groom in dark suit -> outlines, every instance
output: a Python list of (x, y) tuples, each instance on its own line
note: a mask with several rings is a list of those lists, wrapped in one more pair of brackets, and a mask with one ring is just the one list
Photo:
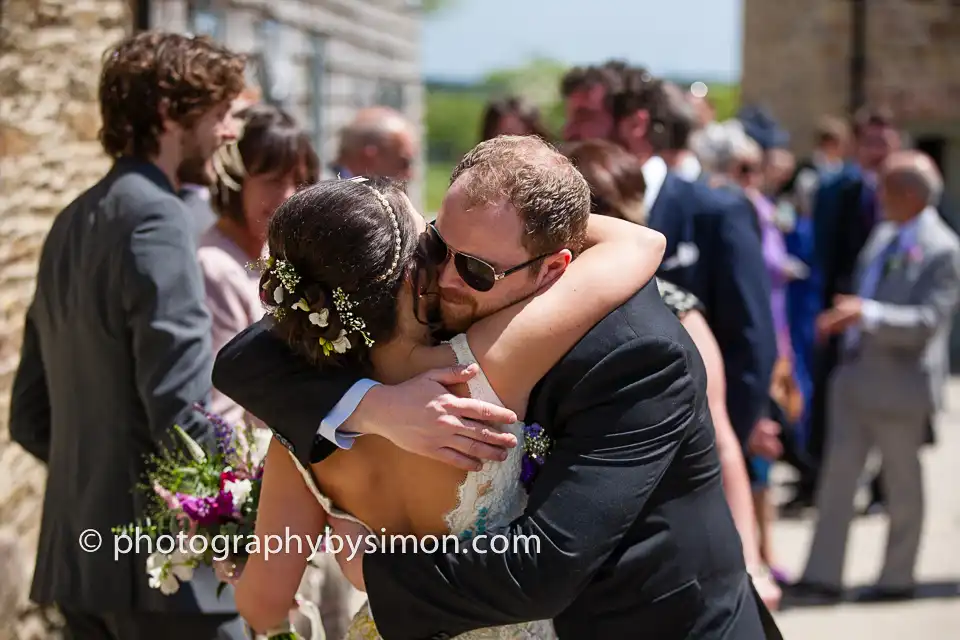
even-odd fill
[(65, 618), (69, 638), (83, 640), (213, 639), (231, 633), (244, 638), (230, 591), (218, 600), (214, 572), (201, 569), (171, 597), (148, 585), (145, 552), (115, 555), (112, 528), (143, 518), (144, 499), (132, 490), (146, 472), (145, 457), (173, 444), (171, 433), (176, 422), (198, 441), (213, 446), (213, 427), (192, 407), (209, 393), (212, 362), (209, 319), (188, 213), (176, 195), (177, 171), (182, 162), (208, 159), (229, 133), (225, 120), (231, 99), (243, 88), (244, 59), (205, 40), (175, 34), (147, 33), (128, 38), (107, 53), (100, 83), (103, 148), (115, 161), (108, 174), (59, 214), (43, 246), (34, 298), (27, 312), (20, 362), (13, 386), (10, 416), (11, 438), (48, 466), (48, 478), (31, 599), (42, 605), (58, 605)]
[[(491, 529), (458, 552), (398, 554), (370, 551), (344, 564), (347, 575), (367, 592), (380, 635), (388, 640), (445, 639), (479, 628), (552, 618), (561, 639), (632, 637), (639, 631), (663, 640), (688, 638), (754, 640), (779, 636), (745, 569), (739, 538), (724, 497), (712, 426), (706, 400), (706, 373), (696, 348), (651, 281), (631, 300), (597, 325), (541, 381), (532, 392), (525, 420), (542, 426), (555, 443), (534, 484), (525, 514), (507, 526)], [(537, 258), (562, 233), (566, 222), (558, 212), (589, 208), (588, 188), (566, 159), (536, 138), (500, 137), (478, 145), (459, 164), (435, 225), (448, 250), (437, 267), (443, 321), (446, 329), (459, 332), (483, 315), (535, 294)], [(214, 373), (215, 386), (267, 422), (301, 461), (308, 462), (327, 456), (331, 446), (310, 447), (318, 432), (335, 442), (338, 434), (320, 425), (339, 402), (355, 404), (342, 390), (357, 383), (358, 374), (317, 371), (288, 351), (263, 322), (245, 331), (221, 351)], [(490, 553), (491, 538), (509, 537), (508, 553)], [(378, 434), (396, 439), (388, 413)], [(536, 536), (540, 549), (516, 542)], [(527, 260), (533, 267), (510, 270)], [(349, 428), (364, 429), (361, 420)]]

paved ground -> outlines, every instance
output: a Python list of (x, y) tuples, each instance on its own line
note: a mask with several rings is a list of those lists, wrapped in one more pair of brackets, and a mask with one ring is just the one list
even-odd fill
[[(918, 572), (923, 597), (907, 603), (876, 605), (847, 604), (786, 609), (775, 615), (787, 640), (960, 640), (960, 378), (954, 378), (948, 396), (948, 413), (944, 414), (937, 427), (938, 443), (924, 453), (923, 461), (927, 496), (927, 512)], [(859, 519), (854, 525), (849, 542), (845, 578), (846, 584), (856, 587), (871, 584), (879, 570), (886, 537), (886, 517), (879, 515)], [(781, 565), (795, 576), (802, 570), (812, 534), (813, 520), (808, 517), (800, 520), (784, 521), (777, 523), (774, 541)], [(786, 470), (778, 468), (776, 477), (785, 478), (788, 474)]]

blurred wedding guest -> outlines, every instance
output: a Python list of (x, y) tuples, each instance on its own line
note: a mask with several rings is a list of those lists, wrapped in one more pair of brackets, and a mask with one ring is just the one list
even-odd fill
[(337, 159), (330, 168), (331, 176), (346, 179), (358, 176), (381, 177), (398, 180), (410, 180), (413, 174), (413, 165), (418, 152), (415, 133), (411, 125), (399, 112), (387, 107), (377, 106), (360, 110), (351, 122), (340, 131), (340, 144)]
[(573, 141), (593, 139), (610, 139), (614, 132), (614, 124), (610, 106), (611, 97), (622, 88), (623, 75), (626, 71), (626, 64), (612, 61), (603, 66), (575, 67), (569, 70), (562, 78), (560, 88), (565, 110), (565, 122), (562, 136), (565, 141)]
[[(813, 201), (819, 185), (843, 170), (848, 133), (846, 124), (841, 119), (826, 117), (821, 120), (815, 135), (815, 149), (811, 158), (800, 162), (789, 180), (782, 185), (770, 184), (767, 193), (773, 193), (778, 207), (778, 220), (789, 254), (804, 266), (808, 277), (792, 279), (787, 286), (787, 300), (788, 320), (794, 357), (794, 373), (803, 398), (803, 409), (801, 418), (797, 425), (797, 445), (808, 463), (806, 469), (801, 471), (801, 485), (817, 471), (809, 456), (814, 383), (815, 349), (814, 325), (817, 315), (822, 311), (821, 290), (821, 275), (815, 252), (815, 232), (813, 222)], [(780, 509), (782, 513), (795, 512), (804, 506), (805, 499), (801, 496), (798, 501), (795, 497)]]
[(823, 182), (840, 173), (845, 168), (849, 134), (849, 128), (843, 120), (830, 116), (825, 116), (820, 120), (815, 135), (814, 150), (810, 158), (805, 159), (799, 163), (790, 181), (784, 186), (780, 193), (791, 197), (799, 215), (811, 216), (817, 190)]
[[(760, 230), (765, 271), (770, 284), (770, 307), (776, 334), (777, 356), (769, 393), (781, 401), (775, 403), (786, 422), (799, 417), (799, 407), (794, 401), (793, 412), (789, 411), (792, 382), (792, 348), (786, 310), (786, 284), (795, 274), (795, 268), (787, 252), (782, 234), (776, 225), (774, 204), (762, 193), (764, 155), (760, 145), (747, 134), (738, 120), (731, 120), (712, 128), (708, 142), (700, 141), (713, 186), (740, 191), (749, 198)], [(763, 430), (757, 431), (748, 443), (751, 475), (754, 487), (754, 500), (760, 532), (761, 553), (764, 560), (771, 567), (778, 579), (786, 579), (777, 566), (773, 556), (772, 529), (775, 508), (770, 493), (770, 471), (773, 462), (782, 455), (783, 447), (780, 435), (783, 425), (765, 422)], [(769, 438), (770, 433), (778, 435), (776, 441)]]
[[(901, 147), (901, 138), (890, 111), (884, 108), (866, 107), (856, 114), (853, 127), (855, 161), (824, 180), (818, 189), (813, 208), (814, 243), (821, 287), (821, 309), (830, 308), (836, 295), (854, 293), (853, 276), (856, 259), (881, 215), (877, 190), (877, 172), (890, 154)], [(834, 336), (818, 347), (815, 356), (813, 395), (809, 427), (809, 454), (818, 467), (822, 459), (827, 435), (827, 412), (830, 376), (839, 356), (840, 340)], [(817, 472), (804, 477), (791, 507), (796, 508), (812, 505), (817, 479)]]
[[(776, 339), (771, 312), (769, 279), (764, 267), (763, 250), (755, 214), (749, 200), (740, 192), (712, 189), (700, 181), (688, 182), (671, 173), (660, 154), (671, 146), (668, 129), (680, 118), (663, 90), (663, 83), (641, 68), (626, 71), (624, 88), (612, 96), (611, 105), (617, 142), (641, 162), (646, 186), (644, 202), (648, 225), (667, 236), (667, 250), (658, 275), (695, 294), (707, 308), (706, 316), (723, 354), (727, 384), (727, 405), (731, 421), (744, 448), (756, 429), (766, 434), (769, 408), (769, 386), (776, 355)], [(776, 441), (776, 434), (763, 436)]]
[(535, 106), (525, 103), (521, 98), (514, 96), (491, 101), (485, 107), (481, 121), (481, 135), (480, 142), (491, 139), (500, 135), (535, 135), (548, 142), (552, 141), (552, 137), (542, 122), (540, 111)]
[[(197, 255), (203, 273), (207, 305), (212, 317), (212, 342), (215, 353), (240, 332), (264, 316), (259, 287), (260, 271), (247, 266), (264, 256), (267, 227), (273, 212), (300, 187), (318, 181), (320, 171), (319, 160), (308, 135), (287, 112), (274, 106), (258, 104), (240, 110), (234, 114), (239, 126), (239, 138), (220, 148), (211, 161), (215, 177), (212, 187), (212, 204), (218, 216), (217, 222), (203, 237)], [(348, 599), (352, 589), (328, 555), (323, 553), (305, 573), (299, 593), (308, 601), (318, 606), (323, 629), (303, 630), (316, 622), (298, 618), (294, 620), (305, 637), (341, 637), (349, 622)], [(263, 423), (215, 388), (211, 392), (211, 410), (225, 418), (228, 424), (248, 423), (257, 427), (257, 444), (264, 456), (272, 435)]]
[(177, 424), (205, 447), (215, 447), (214, 428), (195, 405), (204, 403), (210, 389), (213, 360), (210, 317), (204, 305), (202, 274), (195, 258), (196, 245), (183, 202), (178, 197), (178, 169), (186, 162), (208, 160), (230, 134), (229, 107), (244, 85), (244, 58), (205, 38), (148, 31), (124, 39), (105, 54), (99, 82), (100, 144), (113, 163), (108, 173), (56, 217), (43, 246), (34, 297), (27, 312), (20, 361), (13, 385), (9, 424), (11, 438), (44, 463), (48, 473), (31, 600), (42, 605), (58, 605), (72, 639), (119, 640), (245, 638), (242, 622), (237, 617), (232, 588), (218, 595), (215, 572), (201, 565), (170, 597), (150, 585), (146, 564), (149, 548), (115, 557), (111, 544), (92, 552), (76, 542), (88, 529), (107, 536), (114, 526), (144, 519), (144, 499), (133, 488), (147, 473), (147, 457), (179, 446), (172, 428)]
[(698, 114), (694, 105), (690, 102), (688, 94), (675, 84), (671, 83), (664, 83), (665, 98), (670, 104), (668, 110), (675, 115), (668, 126), (667, 139), (664, 149), (661, 154), (669, 169), (685, 180), (694, 181), (700, 178), (702, 172), (702, 168), (696, 155), (689, 148), (689, 141), (692, 134), (700, 127)]
[[(668, 278), (659, 278), (660, 290), (665, 303), (678, 316), (697, 346), (707, 370), (707, 394), (721, 465), (725, 495), (742, 541), (746, 565), (767, 605), (775, 609), (781, 594), (762, 561), (756, 535), (756, 522), (749, 478), (741, 448), (730, 421), (726, 406), (726, 384), (723, 361), (714, 336), (704, 317), (705, 308), (695, 296), (669, 282)], [(597, 140), (571, 143), (565, 152), (590, 185), (593, 213), (615, 217), (640, 224), (646, 223), (643, 200), (646, 187), (640, 161), (612, 142)]]
[(831, 307), (818, 319), (818, 332), (841, 340), (840, 360), (830, 379), (828, 439), (824, 464), (816, 495), (817, 523), (803, 579), (795, 587), (796, 593), (834, 599), (841, 597), (847, 535), (854, 512), (854, 499), (869, 453), (877, 450), (882, 458), (881, 477), (886, 493), (889, 530), (884, 561), (876, 586), (862, 595), (864, 601), (907, 599), (914, 595), (915, 569), (924, 518), (924, 490), (919, 451), (926, 437), (927, 427), (942, 407), (943, 391), (949, 370), (949, 335), (960, 297), (960, 239), (942, 220), (934, 207), (944, 191), (942, 178), (932, 159), (918, 152), (895, 152), (887, 157), (879, 174), (877, 196), (885, 221), (875, 227), (858, 258), (852, 284), (855, 294), (837, 294)]
[[(189, 220), (197, 242), (218, 220), (210, 202), (210, 188), (213, 182), (212, 168), (209, 159), (194, 158), (183, 163), (178, 170), (178, 177), (180, 184), (179, 195), (189, 210)], [(236, 113), (259, 100), (259, 92), (248, 87), (233, 101), (228, 121), (234, 130), (238, 125), (235, 118)]]
[[(263, 310), (259, 295), (260, 272), (247, 266), (263, 256), (268, 222), (275, 209), (294, 193), (299, 187), (319, 180), (319, 162), (308, 135), (289, 114), (276, 107), (264, 104), (247, 107), (236, 114), (240, 137), (219, 149), (212, 160), (214, 175), (212, 205), (218, 217), (216, 223), (202, 238), (197, 255), (204, 278), (207, 305), (212, 317), (212, 344), (214, 353), (241, 331), (262, 317)], [(230, 425), (251, 419), (242, 407), (214, 389), (211, 398), (212, 411), (224, 417)]]

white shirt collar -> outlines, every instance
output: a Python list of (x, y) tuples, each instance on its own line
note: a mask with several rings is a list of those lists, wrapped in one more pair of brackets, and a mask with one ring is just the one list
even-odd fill
[(687, 182), (696, 182), (699, 178), (702, 172), (702, 167), (697, 157), (693, 153), (685, 152), (674, 171), (677, 176)]
[(646, 184), (646, 189), (644, 197), (644, 208), (648, 218), (668, 174), (668, 168), (664, 160), (658, 156), (652, 156), (643, 165), (641, 170)]

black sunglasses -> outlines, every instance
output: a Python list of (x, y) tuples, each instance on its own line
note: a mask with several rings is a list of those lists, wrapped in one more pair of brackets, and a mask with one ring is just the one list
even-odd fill
[(462, 280), (470, 287), (481, 292), (489, 291), (500, 280), (552, 254), (546, 253), (507, 270), (499, 272), (490, 264), (479, 258), (451, 249), (436, 229), (435, 224), (431, 222), (427, 226), (426, 230), (420, 237), (420, 249), (425, 257), (435, 266), (441, 266), (452, 254), (455, 268)]

